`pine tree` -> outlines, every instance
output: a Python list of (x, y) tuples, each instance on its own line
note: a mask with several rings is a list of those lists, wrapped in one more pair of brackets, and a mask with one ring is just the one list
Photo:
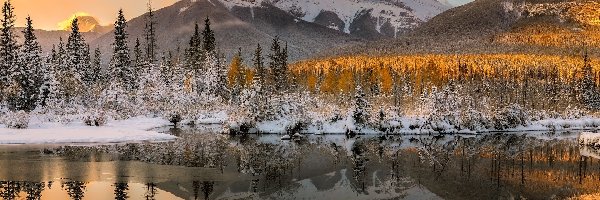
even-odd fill
[(156, 50), (158, 49), (156, 39), (156, 33), (155, 26), (156, 24), (153, 10), (149, 0), (148, 5), (148, 14), (146, 20), (145, 29), (145, 33), (146, 51), (145, 49), (146, 57), (145, 55), (146, 59), (149, 63), (154, 63), (157, 61), (156, 54)]
[(214, 52), (216, 49), (216, 44), (215, 35), (213, 31), (210, 26), (210, 19), (207, 17), (205, 20), (205, 27), (202, 33), (203, 38), (202, 47), (204, 51), (210, 53), (210, 52)]
[[(18, 61), (17, 56), (19, 47), (17, 43), (16, 37), (17, 37), (13, 31), (16, 18), (14, 13), (14, 9), (12, 5), (10, 0), (4, 2), (2, 10), (3, 17), (1, 21), (2, 23), (1, 31), (0, 36), (0, 91), (9, 86), (10, 82), (12, 81), (10, 76), (11, 74), (11, 69)], [(4, 94), (0, 99), (5, 96)]]
[(260, 45), (261, 44), (258, 44), (254, 54), (253, 61), (253, 66), (255, 70), (255, 73), (253, 79), (257, 81), (256, 82), (260, 83), (261, 85), (262, 86), (266, 84), (265, 75), (266, 77), (266, 70), (264, 67), (263, 59), (262, 54), (262, 49)]
[(86, 51), (86, 47), (87, 45), (79, 29), (78, 19), (74, 18), (71, 25), (71, 33), (67, 41), (66, 50), (68, 57), (68, 63), (69, 67), (73, 68), (79, 77), (85, 77), (85, 72), (89, 67), (89, 63), (86, 59), (86, 53), (89, 57), (89, 51)]
[(95, 66), (93, 66), (92, 58), (90, 50), (90, 46), (86, 44), (83, 53), (83, 62), (86, 67), (80, 71), (81, 80), (85, 83), (85, 85), (89, 87), (90, 86), (96, 83), (98, 74), (94, 74), (96, 73), (95, 68)]
[(136, 38), (136, 41), (133, 52), (134, 54), (133, 67), (132, 65), (134, 79), (137, 80), (143, 70), (145, 61), (141, 47), (141, 45), (139, 39), (140, 38)]
[(31, 18), (27, 16), (26, 20), (27, 22), (26, 27), (23, 31), (24, 37), (24, 43), (20, 52), (18, 68), (13, 77), (19, 85), (21, 89), (16, 107), (16, 109), (29, 111), (34, 109), (37, 99), (39, 89), (43, 82), (41, 48), (37, 41), (34, 31)]
[(274, 91), (281, 92), (287, 88), (288, 84), (288, 78), (287, 71), (288, 73), (287, 64), (287, 43), (285, 48), (282, 48), (278, 37), (275, 37), (271, 46), (271, 54), (268, 56), (270, 60), (269, 65), (271, 72), (271, 78), (274, 84)]
[(354, 101), (354, 106), (353, 119), (355, 124), (359, 130), (365, 126), (369, 120), (370, 117), (369, 112), (369, 108), (370, 106), (367, 100), (360, 84), (357, 84), (355, 91)]
[(122, 10), (119, 10), (117, 20), (114, 25), (115, 27), (114, 34), (113, 53), (110, 65), (111, 76), (115, 77), (120, 86), (124, 87), (125, 90), (130, 90), (134, 88), (134, 80), (132, 75), (130, 55), (129, 48), (127, 43), (127, 39), (128, 35), (126, 31), (127, 23)]
[(581, 70), (583, 77), (579, 85), (579, 98), (582, 103), (589, 108), (596, 109), (600, 108), (600, 94), (596, 85), (596, 82), (590, 61), (588, 56), (587, 49), (584, 55), (584, 65)]
[(101, 51), (99, 47), (97, 47), (94, 52), (94, 55), (91, 67), (92, 76), (90, 76), (92, 84), (93, 83), (103, 82), (104, 81), (104, 77), (102, 74), (101, 67), (102, 69), (101, 55)]
[(51, 63), (47, 63), (47, 67), (45, 69), (44, 73), (43, 82), (40, 88), (39, 93), (39, 97), (37, 105), (43, 107), (48, 107), (52, 109), (62, 106), (62, 101), (63, 95), (61, 91), (61, 87), (59, 82), (56, 76), (56, 71), (55, 64)]
[(186, 55), (185, 60), (187, 67), (186, 65), (186, 70), (191, 71), (192, 71), (197, 74), (199, 74), (204, 71), (206, 70), (200, 67), (202, 67), (201, 62), (203, 61), (202, 56), (203, 51), (202, 48), (202, 37), (199, 28), (198, 24), (196, 22), (194, 32), (189, 42), (189, 46), (186, 50)]

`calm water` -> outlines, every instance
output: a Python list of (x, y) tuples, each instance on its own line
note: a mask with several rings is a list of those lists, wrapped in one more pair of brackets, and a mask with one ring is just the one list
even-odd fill
[(7, 199), (108, 199), (510, 199), (523, 197), (529, 199), (562, 199), (572, 197), (600, 197), (594, 194), (600, 193), (600, 151), (579, 147), (576, 133), (532, 133), (476, 136), (448, 135), (443, 137), (421, 136), (359, 136), (352, 138), (334, 135), (312, 136), (290, 141), (281, 141), (277, 135), (249, 136), (230, 136), (213, 134), (208, 131), (168, 130), (181, 138), (176, 141), (165, 143), (114, 144), (95, 146), (0, 146), (0, 186), (0, 197)]

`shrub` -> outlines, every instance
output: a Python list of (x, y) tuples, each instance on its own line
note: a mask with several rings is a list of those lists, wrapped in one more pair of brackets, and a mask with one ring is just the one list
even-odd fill
[(102, 126), (106, 124), (107, 119), (105, 114), (104, 111), (95, 111), (93, 112), (88, 114), (83, 117), (83, 119), (84, 123), (88, 126)]
[(24, 111), (19, 111), (17, 112), (9, 112), (6, 116), (6, 124), (8, 128), (19, 129), (26, 129), (28, 126), (30, 117), (28, 113)]
[(494, 128), (498, 130), (502, 130), (506, 129), (515, 128), (519, 126), (526, 126), (529, 121), (527, 117), (528, 115), (524, 109), (518, 105), (512, 105), (500, 110), (495, 114), (494, 119)]

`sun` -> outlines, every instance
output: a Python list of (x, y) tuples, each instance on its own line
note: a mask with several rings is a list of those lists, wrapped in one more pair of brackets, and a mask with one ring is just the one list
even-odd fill
[[(80, 17), (91, 17), (91, 15), (85, 12), (77, 12), (67, 19), (63, 21), (58, 23), (58, 28), (61, 30), (70, 30), (71, 28), (71, 24), (74, 19)], [(82, 32), (87, 32), (93, 29), (95, 27), (82, 27), (81, 23), (80, 25), (80, 29), (83, 29)]]

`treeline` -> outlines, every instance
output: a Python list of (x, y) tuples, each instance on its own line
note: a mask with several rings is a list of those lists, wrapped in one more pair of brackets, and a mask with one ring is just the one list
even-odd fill
[(102, 53), (99, 48), (91, 49), (84, 39), (78, 27), (78, 22), (76, 18), (72, 21), (70, 34), (66, 41), (61, 38), (59, 43), (55, 45), (50, 53), (44, 54), (36, 38), (32, 20), (28, 16), (24, 36), (24, 43), (18, 44), (14, 28), (16, 16), (10, 0), (3, 3), (0, 51), (0, 106), (12, 111), (71, 112), (77, 112), (76, 107), (90, 108), (100, 110), (110, 110), (130, 116), (145, 111), (156, 113), (166, 112), (175, 115), (189, 114), (194, 111), (190, 107), (206, 109), (228, 103), (232, 100), (239, 104), (243, 92), (260, 94), (261, 98), (273, 93), (283, 93), (291, 88), (288, 77), (288, 55), (287, 44), (275, 37), (266, 58), (260, 45), (256, 49), (253, 68), (242, 67), (241, 51), (236, 55), (231, 66), (232, 70), (228, 70), (224, 56), (218, 49), (215, 38), (215, 33), (208, 18), (204, 22), (204, 30), (197, 24), (186, 49), (158, 53), (154, 14), (149, 6), (143, 38), (129, 39), (126, 20), (123, 11), (119, 10), (114, 26), (114, 39), (109, 63), (102, 63)]
[(354, 87), (361, 84), (368, 96), (374, 97), (378, 96), (386, 98), (396, 106), (417, 106), (421, 103), (421, 99), (435, 90), (439, 90), (451, 84), (461, 86), (460, 96), (474, 98), (479, 101), (485, 100), (491, 106), (503, 107), (514, 104), (518, 104), (530, 109), (561, 110), (570, 106), (583, 106), (595, 109), (600, 108), (600, 102), (598, 90), (600, 84), (599, 61), (588, 57), (586, 53), (580, 57), (573, 56), (524, 55), (520, 54), (484, 54), (462, 55), (417, 55), (372, 57), (366, 56), (343, 57), (299, 62), (290, 66), (291, 72), (301, 87), (309, 91), (334, 97), (343, 101), (355, 94)]

